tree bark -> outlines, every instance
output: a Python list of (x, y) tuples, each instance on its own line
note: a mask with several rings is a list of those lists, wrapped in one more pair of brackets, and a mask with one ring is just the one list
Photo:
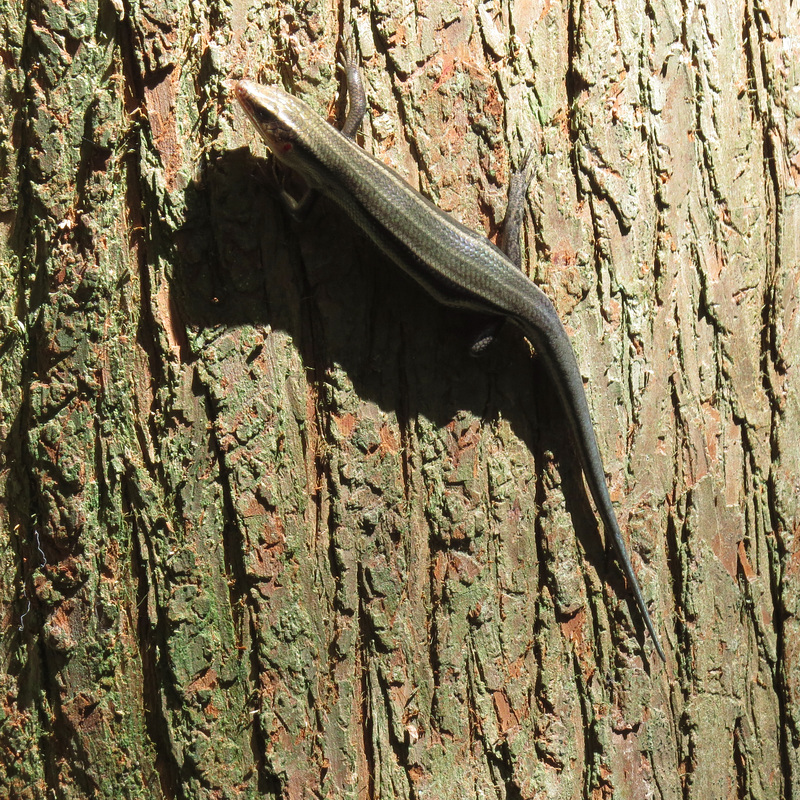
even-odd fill
[[(242, 4), (0, 1), (3, 105), (0, 109), (0, 495), (0, 608), (0, 796), (14, 798), (682, 798), (800, 798), (800, 443), (800, 25), (798, 3), (497, 3)], [(332, 120), (343, 115), (335, 57), (341, 31), (352, 24), (370, 103), (362, 143), (460, 221), (496, 238), (510, 171), (532, 144), (538, 161), (525, 228), (526, 270), (554, 301), (573, 339), (619, 519), (668, 658), (661, 665), (590, 504), (552, 382), (519, 332), (508, 327), (482, 359), (467, 355), (476, 319), (439, 306), (381, 255), (338, 209), (321, 199), (299, 223), (287, 215), (258, 137), (232, 102), (225, 79), (247, 77), (282, 85)]]

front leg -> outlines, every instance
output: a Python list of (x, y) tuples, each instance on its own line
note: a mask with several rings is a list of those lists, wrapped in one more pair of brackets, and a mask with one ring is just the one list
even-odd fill
[[(350, 139), (354, 139), (366, 112), (366, 96), (362, 77), (358, 62), (356, 49), (351, 33), (347, 33), (342, 40), (342, 52), (336, 65), (344, 72), (348, 107), (348, 113), (340, 131)], [(285, 178), (277, 161), (273, 157), (272, 162), (274, 176), (280, 188), (281, 199), (290, 215), (296, 220), (301, 220), (306, 217), (316, 198), (316, 193), (307, 187), (299, 198), (292, 195), (285, 187)]]
[(339, 67), (345, 75), (348, 104), (348, 112), (341, 132), (350, 139), (354, 138), (360, 126), (366, 111), (366, 96), (352, 33), (348, 32), (342, 40), (342, 53), (338, 62)]

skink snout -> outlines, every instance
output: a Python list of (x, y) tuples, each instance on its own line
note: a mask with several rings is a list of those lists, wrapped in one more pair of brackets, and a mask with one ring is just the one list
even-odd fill
[(237, 99), (243, 106), (252, 104), (252, 97), (258, 93), (258, 84), (248, 80), (242, 80), (238, 81), (232, 82), (232, 89)]
[(257, 123), (256, 107), (263, 106), (263, 102), (259, 103), (258, 99), (260, 94), (261, 87), (253, 81), (245, 80), (241, 80), (233, 83), (232, 88), (234, 95), (242, 108), (253, 121)]

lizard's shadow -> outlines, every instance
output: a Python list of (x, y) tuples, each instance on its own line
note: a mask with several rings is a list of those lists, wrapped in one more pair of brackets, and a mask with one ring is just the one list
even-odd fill
[[(464, 409), (489, 422), (502, 416), (533, 455), (539, 473), (534, 485), (540, 487), (547, 453), (554, 454), (568, 513), (590, 564), (620, 598), (624, 598), (640, 641), (644, 640), (644, 626), (615, 558), (604, 552), (595, 514), (589, 502), (563, 410), (559, 406), (553, 381), (515, 326), (505, 325), (487, 352), (476, 359), (468, 352), (476, 327), (476, 315), (442, 306), (387, 258), (331, 202), (319, 197), (304, 221), (291, 220), (277, 194), (266, 162), (242, 150), (224, 152), (206, 172), (203, 184), (187, 189), (187, 222), (179, 238), (180, 266), (175, 278), (178, 308), (189, 327), (267, 326), (288, 333), (299, 350), (305, 368), (319, 380), (334, 364), (345, 371), (359, 397), (397, 415), (403, 425), (421, 415), (443, 427)], [(557, 598), (552, 569), (546, 569), (542, 577)], [(562, 619), (569, 615), (555, 604)]]

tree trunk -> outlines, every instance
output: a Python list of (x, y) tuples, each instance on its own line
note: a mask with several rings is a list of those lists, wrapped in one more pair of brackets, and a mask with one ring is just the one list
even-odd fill
[[(70, 2), (2, 0), (0, 139), (0, 437), (2, 657), (0, 664), (0, 796), (12, 798), (675, 798), (800, 798), (800, 399), (800, 25), (798, 3), (482, 3), (286, 4)], [(526, 270), (553, 300), (573, 339), (620, 523), (668, 658), (662, 666), (590, 504), (554, 385), (518, 331), (509, 326), (482, 359), (467, 354), (476, 319), (435, 304), (326, 200), (298, 223), (286, 213), (257, 135), (233, 103), (224, 79), (244, 76), (282, 85), (332, 120), (339, 115), (336, 43), (351, 19), (370, 101), (362, 143), (459, 220), (495, 239), (510, 171), (532, 144), (537, 164), (525, 229)]]

